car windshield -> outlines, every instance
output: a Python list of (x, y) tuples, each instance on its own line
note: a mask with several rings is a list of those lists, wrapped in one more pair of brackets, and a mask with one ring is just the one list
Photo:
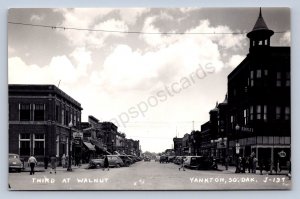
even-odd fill
[(18, 157), (18, 155), (11, 155), (10, 153), (9, 158), (13, 158), (17, 159)]

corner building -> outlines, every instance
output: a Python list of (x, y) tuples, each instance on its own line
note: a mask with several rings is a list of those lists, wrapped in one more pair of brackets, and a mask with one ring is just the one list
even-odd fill
[(229, 155), (234, 157), (239, 156), (249, 156), (253, 151), (260, 161), (265, 161), (265, 165), (280, 162), (281, 165), (285, 165), (290, 158), (291, 131), (290, 108), (290, 47), (274, 47), (270, 45), (270, 40), (274, 32), (267, 27), (260, 10), (259, 16), (252, 31), (246, 34), (250, 41), (250, 45), (249, 53), (245, 59), (228, 75), (228, 126), (227, 124), (228, 133)]
[[(69, 135), (70, 129), (69, 124), (71, 121), (73, 125), (72, 132), (77, 131), (80, 129), (82, 105), (72, 98), (57, 87), (53, 85), (31, 85), (13, 84), (9, 86), (9, 153), (16, 153), (26, 160), (30, 155), (34, 155), (40, 163), (45, 156), (54, 155), (60, 157), (64, 154), (69, 155), (68, 146), (70, 140)], [(72, 150), (74, 154), (77, 150)]]

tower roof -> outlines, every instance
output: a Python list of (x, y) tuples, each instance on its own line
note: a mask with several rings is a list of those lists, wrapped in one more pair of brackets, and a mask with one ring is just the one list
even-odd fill
[(273, 31), (268, 28), (266, 24), (262, 15), (262, 12), (260, 7), (259, 15), (257, 20), (252, 30), (252, 31), (247, 34), (247, 37), (252, 38), (261, 39), (265, 39), (272, 36), (274, 33)]
[(261, 9), (260, 7), (260, 9), (259, 16), (254, 26), (252, 31), (259, 30), (269, 30), (262, 16)]

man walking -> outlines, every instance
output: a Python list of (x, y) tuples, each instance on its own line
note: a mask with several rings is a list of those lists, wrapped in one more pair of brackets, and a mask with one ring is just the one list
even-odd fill
[(179, 168), (179, 172), (182, 167), (183, 172), (184, 170), (185, 172), (184, 164), (184, 160), (185, 160), (182, 156), (181, 161), (181, 166)]
[(30, 175), (34, 175), (34, 168), (37, 163), (37, 161), (35, 157), (33, 156), (32, 156), (28, 159), (28, 163), (30, 166), (31, 170), (30, 171)]

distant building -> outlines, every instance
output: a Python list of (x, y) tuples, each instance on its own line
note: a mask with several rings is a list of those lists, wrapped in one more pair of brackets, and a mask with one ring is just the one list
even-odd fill
[(176, 156), (181, 156), (182, 154), (182, 138), (179, 138), (175, 137), (174, 139), (173, 137), (174, 147), (174, 151)]
[(9, 93), (9, 152), (18, 154), (25, 159), (32, 155), (36, 156), (39, 161), (43, 161), (44, 156), (55, 155), (60, 157), (64, 154), (69, 155), (68, 144), (70, 139), (69, 136), (70, 129), (69, 124), (72, 123), (73, 132), (79, 131), (81, 122), (81, 113), (82, 109), (81, 104), (54, 85), (34, 85), (10, 84), (8, 89)]

